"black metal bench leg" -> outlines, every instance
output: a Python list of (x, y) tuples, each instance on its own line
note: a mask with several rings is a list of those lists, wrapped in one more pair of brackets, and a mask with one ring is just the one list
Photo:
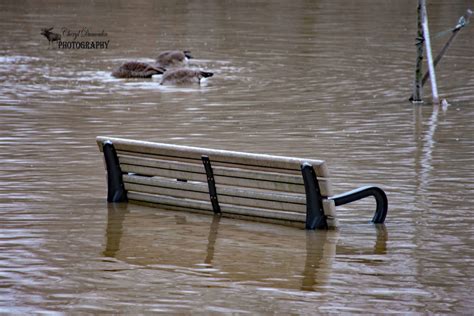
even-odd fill
[(112, 142), (110, 141), (105, 141), (103, 144), (103, 151), (106, 165), (107, 169), (107, 179), (108, 191), (107, 202), (124, 202), (128, 201), (127, 194), (125, 189), (121, 170), (117, 154)]
[(372, 186), (366, 186), (342, 194), (331, 197), (328, 198), (334, 201), (336, 206), (342, 205), (365, 198), (371, 196), (375, 197), (376, 203), (376, 210), (372, 222), (377, 223), (383, 223), (387, 214), (388, 206), (388, 200), (386, 195), (384, 191), (378, 187)]
[(307, 163), (303, 163), (301, 167), (302, 175), (303, 177), (306, 195), (306, 205), (307, 207), (305, 228), (310, 230), (319, 229), (327, 229), (328, 227), (327, 220), (323, 210), (322, 199), (317, 178), (313, 168), (311, 164)]

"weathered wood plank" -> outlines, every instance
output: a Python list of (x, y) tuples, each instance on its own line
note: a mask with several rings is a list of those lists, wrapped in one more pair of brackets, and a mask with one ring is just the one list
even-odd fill
[[(228, 213), (247, 216), (267, 218), (285, 220), (299, 222), (305, 222), (305, 214), (264, 209), (221, 204), (221, 209), (223, 213)], [(212, 212), (212, 206), (210, 202), (205, 202), (185, 199), (154, 195), (130, 191), (129, 194), (129, 199), (134, 200), (148, 202), (157, 204), (175, 206)]]
[[(217, 165), (212, 165), (214, 175), (218, 176), (235, 177), (259, 180), (281, 182), (299, 184), (304, 185), (301, 174), (295, 175), (284, 174), (275, 172), (268, 172), (256, 170), (249, 170), (241, 168), (236, 168), (224, 167)], [(179, 170), (199, 173), (200, 172), (205, 172), (202, 162), (195, 163), (191, 163), (158, 159), (140, 157), (124, 155), (119, 155), (120, 163), (138, 165), (166, 169)]]
[(136, 156), (120, 155), (120, 152), (118, 156), (121, 164), (125, 164), (141, 166), (151, 167), (170, 170), (176, 170), (188, 172), (201, 173), (205, 173), (204, 167), (201, 161), (194, 163), (190, 163), (174, 161), (158, 159), (139, 157)]
[(202, 201), (191, 200), (180, 198), (169, 197), (149, 194), (131, 191), (129, 191), (128, 196), (129, 200), (132, 200), (148, 202), (158, 204), (174, 206), (193, 209), (208, 211), (213, 214), (212, 206), (210, 202)]
[[(216, 185), (226, 185), (239, 187), (244, 188), (252, 188), (272, 191), (285, 192), (300, 194), (305, 194), (305, 189), (304, 185), (289, 183), (279, 182), (263, 181), (241, 178), (232, 178), (219, 176), (215, 176)], [(332, 191), (330, 187), (330, 181), (325, 180), (318, 181), (319, 185), (322, 196), (328, 196), (332, 195)]]
[[(252, 198), (272, 201), (305, 205), (306, 201), (305, 195), (301, 194), (295, 194), (252, 189), (238, 188), (222, 185), (216, 186), (219, 195), (223, 195), (247, 198)], [(207, 183), (187, 182), (182, 182), (166, 178), (154, 177), (144, 177), (133, 175), (124, 175), (123, 178), (125, 182), (133, 183), (166, 188), (172, 188), (180, 190), (186, 190), (205, 193), (208, 193), (208, 188)]]
[(306, 214), (306, 205), (289, 203), (275, 201), (269, 200), (263, 200), (252, 198), (242, 198), (233, 196), (229, 196), (220, 194), (218, 199), (220, 204), (224, 204), (238, 206), (242, 206), (260, 208), (276, 210), (282, 211), (295, 212), (299, 213)]
[(304, 193), (305, 191), (304, 186), (296, 184), (279, 182), (274, 182), (254, 180), (250, 179), (238, 178), (232, 178), (220, 176), (214, 176), (217, 185), (228, 185), (245, 188), (252, 188), (266, 190), (279, 191), (295, 193)]
[[(274, 182), (250, 180), (251, 179), (232, 178), (215, 176), (216, 185), (230, 185), (249, 188), (278, 191), (297, 193), (304, 193), (305, 191), (304, 186), (302, 185)], [(207, 183), (207, 178), (205, 174), (201, 174), (190, 172), (162, 169), (149, 167), (121, 164), (122, 171), (126, 173), (133, 173), (141, 175), (152, 176), (166, 177), (174, 179), (180, 179), (190, 181), (197, 181)]]
[[(221, 216), (226, 218), (230, 218), (249, 221), (253, 221), (265, 223), (278, 224), (284, 224), (285, 226), (289, 226), (296, 227), (300, 229), (304, 229), (306, 223), (298, 221), (298, 222), (286, 220), (270, 218), (258, 217), (242, 215), (231, 213), (222, 213)], [(132, 200), (133, 203), (145, 206), (167, 210), (182, 212), (193, 212), (193, 213), (209, 215), (211, 213), (207, 210), (191, 209), (192, 208), (181, 207), (174, 205), (166, 205), (150, 202), (136, 200)]]
[[(211, 161), (213, 167), (220, 167), (238, 169), (246, 170), (251, 172), (254, 171), (266, 173), (275, 173), (285, 175), (289, 175), (294, 176), (301, 177), (301, 170), (291, 169), (281, 169), (277, 168), (269, 167), (265, 165), (244, 165), (234, 164), (230, 162), (216, 161)], [(194, 165), (202, 163), (202, 161), (195, 159), (180, 157), (171, 157), (163, 155), (155, 154), (150, 154), (118, 150), (117, 152), (118, 156), (136, 157), (169, 161), (188, 163)]]
[[(267, 172), (255, 170), (248, 170), (240, 168), (234, 168), (218, 166), (213, 166), (213, 172), (216, 178), (220, 176), (225, 177), (231, 177), (243, 179), (268, 181), (269, 182), (279, 182), (284, 183), (304, 185), (301, 173), (294, 175), (284, 174), (273, 172)], [(121, 163), (126, 164), (155, 167), (165, 169), (178, 170), (198, 173), (205, 172), (202, 163), (200, 162), (196, 164), (176, 161), (168, 161), (164, 160), (124, 155), (119, 155), (119, 159)], [(330, 180), (323, 178), (318, 178), (320, 189), (323, 196), (329, 196), (333, 194), (332, 192)], [(246, 184), (240, 181), (241, 185), (255, 188), (261, 188), (258, 184), (251, 182), (253, 184)], [(221, 178), (222, 184), (232, 184)], [(264, 185), (262, 188), (272, 189)], [(298, 190), (297, 193), (303, 193), (302, 191)]]
[[(288, 203), (270, 200), (264, 200), (253, 198), (245, 198), (225, 195), (220, 193), (218, 197), (219, 203), (224, 203), (224, 204), (244, 206), (262, 208), (266, 208), (284, 211), (289, 211), (302, 213), (306, 213), (306, 205), (300, 204)], [(209, 201), (209, 194), (200, 192), (169, 188), (158, 187), (125, 182), (125, 189), (128, 191), (140, 192), (165, 196), (169, 196), (179, 198), (186, 198), (204, 201)]]
[(197, 182), (183, 182), (172, 179), (159, 177), (145, 177), (137, 175), (130, 175), (124, 174), (123, 177), (124, 182), (139, 184), (158, 187), (174, 189), (191, 191), (204, 193), (208, 194), (208, 187), (207, 183)]
[[(279, 175), (275, 173), (267, 173), (242, 170), (243, 176), (239, 176), (239, 169), (229, 168), (213, 167), (215, 179), (217, 185), (230, 185), (242, 187), (298, 193), (306, 193), (302, 181), (296, 185), (297, 180), (296, 177), (285, 175)], [(152, 176), (170, 177), (170, 178), (191, 180), (207, 182), (204, 169), (202, 165), (178, 162), (170, 162), (147, 158), (124, 156), (120, 156), (119, 158), (123, 172), (129, 172)], [(329, 180), (323, 179), (318, 180), (322, 196), (330, 196), (332, 193)], [(256, 178), (251, 178), (254, 174)], [(275, 179), (271, 181), (267, 179)]]
[(317, 175), (323, 177), (329, 177), (329, 173), (324, 161), (320, 160), (286, 157), (261, 154), (246, 153), (240, 152), (193, 147), (150, 142), (117, 138), (99, 136), (96, 139), (100, 149), (102, 150), (102, 145), (104, 141), (109, 140), (112, 142), (117, 150), (123, 150), (133, 152), (157, 154), (173, 157), (184, 157), (194, 159), (201, 159), (201, 155), (208, 155), (211, 161), (231, 162), (236, 164), (257, 166), (264, 165), (268, 167), (278, 168), (282, 169), (299, 170), (302, 163), (307, 162), (313, 165)]
[(199, 192), (184, 190), (168, 188), (150, 186), (146, 185), (124, 182), (126, 191), (140, 192), (158, 195), (174, 197), (178, 198), (198, 200), (206, 202), (210, 199), (208, 193)]
[(131, 165), (125, 164), (121, 164), (122, 172), (127, 173), (132, 173), (149, 176), (157, 176), (190, 181), (197, 181), (207, 183), (207, 178), (205, 174), (201, 173), (197, 173), (182, 171), (162, 169), (149, 167)]
[(280, 202), (298, 204), (306, 205), (306, 196), (302, 194), (295, 194), (291, 193), (270, 191), (262, 190), (239, 188), (229, 186), (217, 185), (218, 194), (223, 195), (239, 197), (245, 198), (266, 200)]
[(292, 221), (299, 222), (305, 222), (306, 218), (306, 214), (296, 213), (292, 212), (276, 211), (264, 209), (247, 207), (231, 205), (221, 204), (220, 206), (223, 213), (229, 213), (256, 217), (269, 218), (275, 219)]

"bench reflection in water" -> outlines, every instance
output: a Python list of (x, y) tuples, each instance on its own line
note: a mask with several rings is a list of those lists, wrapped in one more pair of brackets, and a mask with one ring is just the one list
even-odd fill
[[(321, 286), (327, 286), (333, 267), (336, 255), (351, 255), (377, 254), (382, 255), (386, 253), (387, 232), (384, 225), (380, 224), (370, 227), (377, 230), (375, 246), (359, 248), (349, 245), (338, 245), (338, 240), (341, 233), (336, 230), (327, 230), (316, 231), (300, 230), (290, 227), (222, 218), (218, 214), (212, 217), (204, 215), (163, 210), (125, 203), (108, 204), (108, 220), (106, 232), (106, 243), (103, 255), (134, 265), (145, 266), (151, 269), (179, 270), (180, 273), (196, 274), (217, 279), (223, 282), (237, 282), (247, 284), (314, 291)], [(376, 265), (383, 264), (380, 260), (367, 260), (366, 265)]]

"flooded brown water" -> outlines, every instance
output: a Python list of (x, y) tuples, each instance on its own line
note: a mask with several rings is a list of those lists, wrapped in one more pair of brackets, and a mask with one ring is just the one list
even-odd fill
[[(0, 4), (0, 313), (80, 312), (93, 313), (203, 313), (240, 312), (313, 314), (331, 312), (468, 313), (473, 310), (474, 272), (473, 206), (474, 202), (474, 26), (462, 30), (440, 65), (437, 73), (440, 95), (451, 103), (449, 107), (413, 106), (409, 102), (415, 57), (416, 9), (412, 0), (321, 1), (156, 1), (110, 2), (6, 1)], [(385, 226), (368, 225), (374, 205), (370, 201), (339, 208), (341, 226), (337, 231), (309, 232), (295, 228), (155, 209), (136, 205), (107, 205), (104, 164), (94, 141), (98, 134), (213, 148), (325, 159), (332, 172), (336, 194), (369, 183), (379, 184), (388, 194), (389, 212)], [(126, 60), (153, 61), (159, 51), (173, 49), (190, 49), (195, 57), (188, 66), (216, 73), (202, 87), (159, 87), (159, 80), (121, 80), (112, 78), (109, 72)], [(54, 26), (56, 31), (86, 29), (107, 34), (94, 39), (110, 41), (107, 49), (49, 49), (47, 39), (40, 35), (41, 29)], [(433, 34), (452, 27), (473, 1), (438, 1), (429, 1), (430, 26)], [(444, 37), (432, 39), (436, 52), (448, 38)]]

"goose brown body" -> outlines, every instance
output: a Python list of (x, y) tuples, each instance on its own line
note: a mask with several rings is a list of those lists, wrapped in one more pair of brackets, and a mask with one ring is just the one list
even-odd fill
[(165, 72), (162, 78), (161, 84), (164, 85), (170, 84), (174, 85), (193, 84), (199, 84), (202, 78), (205, 78), (213, 76), (213, 73), (190, 69), (181, 68), (179, 69), (169, 70)]
[(170, 67), (180, 67), (185, 65), (188, 59), (192, 58), (189, 51), (169, 50), (171, 51), (165, 51), (159, 54), (156, 61), (159, 66), (167, 68)]
[(119, 78), (150, 78), (156, 74), (162, 74), (166, 71), (164, 68), (155, 66), (147, 63), (139, 62), (128, 62), (123, 64), (118, 68), (112, 72), (112, 76)]

